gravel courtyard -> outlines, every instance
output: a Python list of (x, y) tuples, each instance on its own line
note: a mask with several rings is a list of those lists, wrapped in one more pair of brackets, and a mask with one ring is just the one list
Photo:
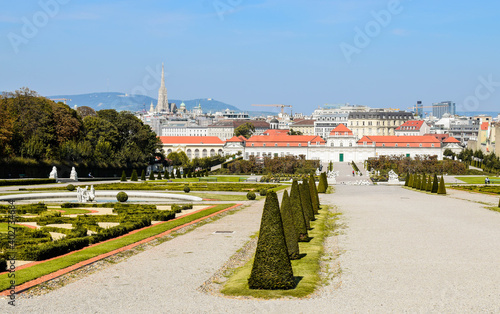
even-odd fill
[[(324, 287), (311, 298), (299, 300), (246, 300), (217, 297), (196, 290), (215, 272), (258, 230), (263, 202), (258, 202), (234, 214), (198, 228), (192, 231), (45, 295), (28, 299), (18, 298), (15, 312), (7, 303), (7, 299), (0, 299), (0, 312), (65, 313), (147, 313), (268, 313), (425, 312), (500, 312), (500, 243), (500, 213), (487, 210), (482, 204), (461, 199), (427, 194), (389, 186), (336, 186), (336, 194), (321, 196), (322, 204), (335, 204), (342, 214), (341, 221), (345, 226), (340, 235), (331, 241), (326, 250), (341, 250), (341, 256), (330, 263), (340, 265), (341, 271), (331, 284)], [(214, 231), (234, 231), (233, 234), (215, 234)]]

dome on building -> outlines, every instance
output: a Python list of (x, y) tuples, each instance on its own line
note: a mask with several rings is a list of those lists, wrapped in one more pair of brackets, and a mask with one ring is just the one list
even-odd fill
[(279, 125), (279, 121), (275, 118), (274, 118), (269, 122), (272, 123), (278, 123)]
[(185, 109), (186, 107), (185, 103), (183, 101), (180, 105), (181, 110), (182, 109)]

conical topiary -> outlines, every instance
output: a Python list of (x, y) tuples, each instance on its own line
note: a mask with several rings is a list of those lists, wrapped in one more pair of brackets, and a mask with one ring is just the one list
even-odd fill
[(177, 171), (177, 178), (180, 179), (182, 178), (182, 175), (180, 170), (178, 168)]
[(319, 199), (313, 174), (310, 175), (309, 183), (310, 193), (313, 209), (313, 211), (315, 215), (319, 213), (320, 206)]
[(303, 215), (307, 230), (311, 230), (310, 224), (311, 218), (307, 209), (305, 206), (305, 195), (303, 195), (303, 184), (298, 184), (299, 190), (300, 207)]
[(267, 195), (263, 211), (258, 241), (252, 269), (248, 282), (250, 289), (279, 290), (286, 290), (295, 288), (296, 284), (287, 248), (279, 206), (277, 195), (275, 191), (270, 191)]
[(432, 179), (431, 175), (429, 175), (428, 180), (427, 187), (426, 185), (426, 190), (427, 192), (431, 192), (432, 190)]
[(408, 186), (410, 177), (410, 175), (408, 172), (405, 179), (405, 183), (404, 186)]
[(158, 180), (162, 180), (161, 170), (160, 172), (159, 170), (157, 177)]
[(408, 182), (408, 187), (412, 187), (414, 178), (414, 174), (410, 174)]
[(149, 180), (155, 180), (154, 173), (155, 172), (151, 171), (149, 176)]
[(295, 226), (299, 236), (299, 242), (308, 242), (309, 238), (307, 230), (307, 226), (305, 220), (300, 198), (300, 194), (298, 182), (295, 179), (292, 184), (290, 195), (290, 200)]
[(166, 170), (165, 169), (164, 179), (168, 179), (166, 180), (170, 179), (170, 175), (168, 171)]
[(419, 183), (420, 179), (419, 181), (420, 176), (417, 174), (415, 174), (415, 178), (413, 182), (412, 188), (417, 188), (418, 185), (419, 187)]
[(322, 175), (325, 173), (321, 173), (320, 176), (319, 182), (317, 190), (318, 190), (318, 193), (326, 193), (327, 187), (327, 182), (326, 175)]
[(127, 177), (124, 169), (122, 172), (121, 179), (121, 181), (125, 182), (127, 181)]
[(438, 178), (436, 174), (434, 176), (433, 184), (431, 192), (433, 193), (437, 193), (438, 191)]
[(425, 191), (427, 184), (427, 178), (424, 172), (421, 184), (420, 189), (421, 190)]
[(446, 193), (446, 189), (443, 175), (442, 174), (440, 181), (438, 189), (437, 194), (441, 194), (445, 195)]
[(169, 170), (165, 169), (163, 174), (163, 178), (166, 179), (168, 179), (168, 171)]
[[(310, 221), (314, 221), (315, 220), (313, 208), (312, 210), (312, 204), (309, 192), (309, 184), (307, 180), (308, 179), (304, 179), (302, 184), (300, 185), (300, 189), (301, 201), (304, 212), (304, 216)], [(308, 225), (308, 229), (310, 229), (310, 222)]]
[(145, 181), (146, 179), (145, 170), (143, 169), (141, 173), (141, 181)]
[(283, 226), (285, 238), (290, 259), (298, 259), (299, 255), (298, 234), (294, 223), (292, 210), (287, 190), (284, 190), (281, 206), (281, 215)]
[(329, 185), (328, 184), (327, 176), (326, 172), (322, 172), (321, 174), (323, 177), (323, 179), (325, 183), (326, 188), (327, 190)]
[(135, 170), (134, 168), (131, 175), (131, 179), (129, 180), (134, 181), (138, 181), (138, 176), (136, 168)]
[(500, 208), (500, 198), (499, 201), (498, 207)]

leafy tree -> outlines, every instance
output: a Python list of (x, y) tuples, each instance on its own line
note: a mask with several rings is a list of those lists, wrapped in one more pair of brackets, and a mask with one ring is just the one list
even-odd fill
[(278, 200), (276, 192), (271, 191), (267, 195), (263, 211), (257, 246), (253, 266), (248, 282), (250, 289), (282, 290), (293, 289), (296, 285), (285, 239)]
[(249, 138), (252, 136), (255, 131), (255, 126), (251, 123), (249, 122), (247, 122), (237, 127), (234, 134), (236, 136), (243, 136), (248, 139)]
[(172, 152), (168, 154), (166, 158), (170, 160), (174, 166), (181, 166), (185, 167), (189, 163), (189, 159), (186, 154), (186, 153), (182, 151), (180, 152)]
[(82, 107), (78, 107), (77, 110), (78, 115), (83, 119), (88, 116), (97, 116), (97, 114), (95, 110), (87, 106), (80, 106)]
[(286, 134), (291, 135), (302, 135), (304, 134), (300, 131), (294, 131), (292, 127), (289, 132)]
[(281, 215), (283, 226), (285, 238), (290, 259), (298, 259), (299, 255), (298, 234), (294, 223), (292, 210), (287, 190), (284, 190), (281, 206)]

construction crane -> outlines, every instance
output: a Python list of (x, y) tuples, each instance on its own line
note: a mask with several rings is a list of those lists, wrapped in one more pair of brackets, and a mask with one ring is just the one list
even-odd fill
[(276, 104), (252, 104), (252, 106), (260, 106), (277, 107), (281, 107), (281, 114), (285, 113), (284, 112), (284, 108), (286, 107), (288, 107), (292, 108), (292, 105)]
[(61, 98), (57, 99), (51, 99), (49, 100), (56, 101), (63, 101), (66, 106), (67, 102), (67, 101), (71, 101), (71, 99)]

